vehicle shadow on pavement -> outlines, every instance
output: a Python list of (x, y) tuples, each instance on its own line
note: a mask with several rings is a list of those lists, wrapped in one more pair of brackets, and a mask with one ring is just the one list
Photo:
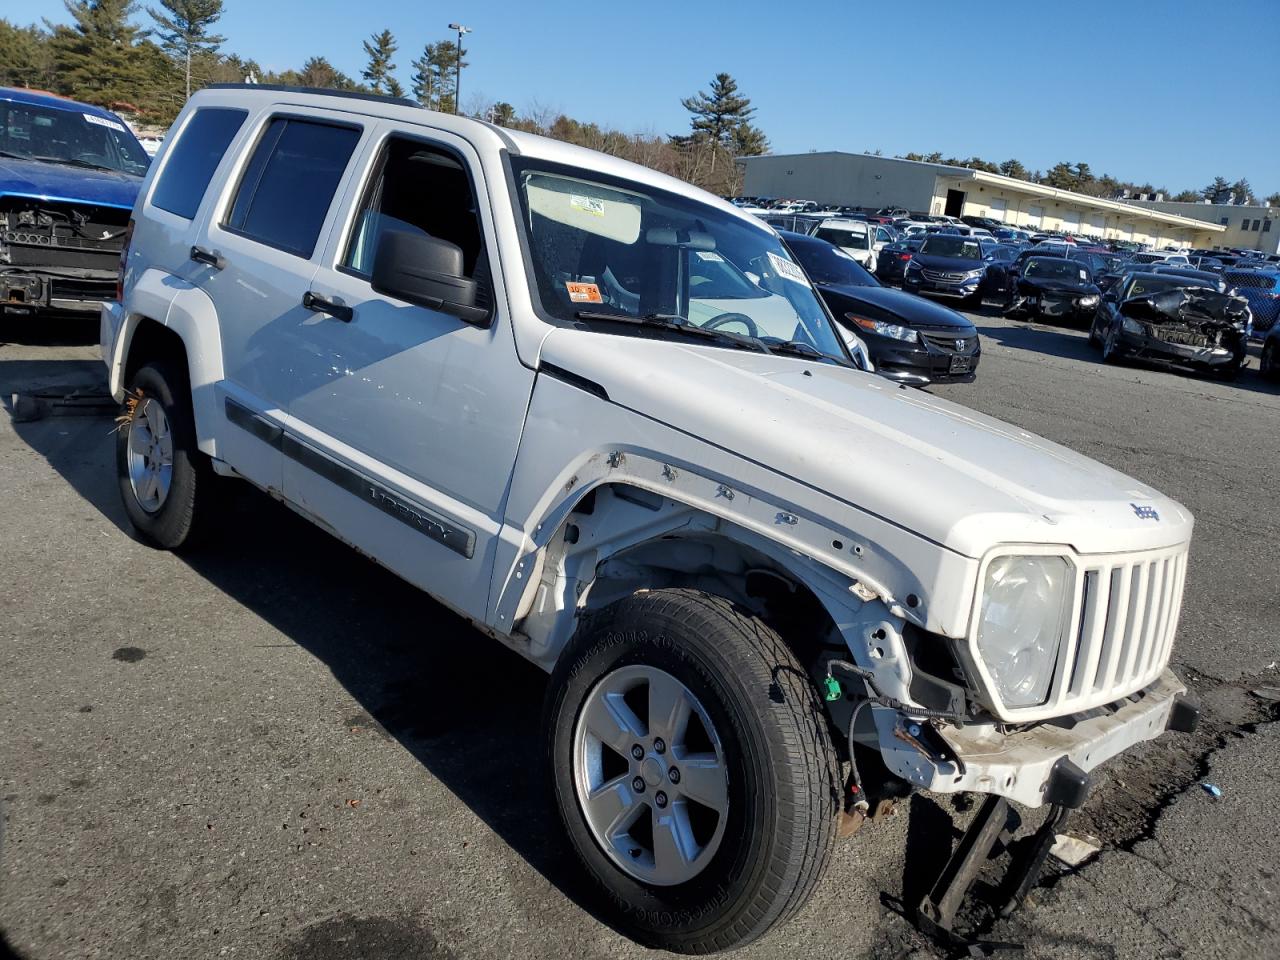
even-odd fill
[[(544, 878), (585, 911), (608, 923), (570, 854), (547, 784), (540, 721), (546, 674), (424, 594), (246, 483), (226, 480), (223, 529), (236, 531), (235, 539), (218, 537), (178, 555), (193, 571), (322, 662), (360, 706), (360, 712), (343, 722), (398, 741), (417, 761)], [(110, 522), (133, 537), (114, 482), (112, 424), (109, 416), (59, 418), (12, 425), (17, 435)], [(0, 389), (8, 392), (19, 378), (72, 383), (81, 371), (80, 361), (0, 361)]]

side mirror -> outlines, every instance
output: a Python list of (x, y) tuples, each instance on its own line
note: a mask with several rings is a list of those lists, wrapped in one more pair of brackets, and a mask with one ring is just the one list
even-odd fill
[(490, 319), (490, 310), (476, 305), (481, 290), (475, 281), (464, 276), (464, 260), (461, 248), (445, 240), (427, 235), (398, 230), (387, 230), (380, 235), (374, 261), (371, 286), (378, 293), (455, 316), (469, 323), (486, 326)]

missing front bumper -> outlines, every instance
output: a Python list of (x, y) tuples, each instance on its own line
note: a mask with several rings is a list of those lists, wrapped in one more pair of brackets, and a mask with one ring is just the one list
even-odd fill
[(1000, 796), (1033, 808), (1056, 802), (1068, 807), (1082, 803), (1089, 784), (1080, 784), (1072, 767), (1085, 774), (1136, 744), (1156, 738), (1168, 729), (1191, 730), (1198, 719), (1198, 708), (1185, 698), (1186, 687), (1167, 669), (1155, 683), (1119, 704), (1071, 717), (1048, 721), (1019, 731), (1003, 734), (995, 724), (941, 727), (936, 731), (949, 750), (929, 758), (917, 750), (908, 750), (900, 738), (881, 736), (883, 758), (892, 771), (920, 788), (942, 793), (975, 792)]

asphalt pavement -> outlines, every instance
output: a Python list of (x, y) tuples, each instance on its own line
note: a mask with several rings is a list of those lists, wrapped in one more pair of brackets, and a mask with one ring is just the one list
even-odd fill
[[(73, 958), (498, 958), (622, 958), (649, 955), (596, 918), (543, 790), (538, 720), (545, 683), (540, 673), (430, 600), (261, 494), (241, 490), (226, 521), (236, 534), (188, 556), (153, 551), (131, 537), (113, 480), (110, 413), (0, 422), (0, 944), (25, 960)], [(1080, 868), (1052, 867), (1028, 909), (997, 923), (978, 905), (968, 916), (980, 936), (1022, 942), (1033, 958), (1250, 958), (1280, 954), (1280, 836), (1272, 821), (1279, 788), (1280, 520), (1275, 491), (1280, 454), (1280, 390), (1249, 371), (1234, 385), (1154, 369), (1102, 366), (1079, 331), (978, 317), (985, 353), (976, 383), (933, 388), (935, 393), (1020, 425), (1110, 464), (1183, 501), (1198, 517), (1174, 666), (1204, 701), (1205, 723), (1196, 735), (1169, 735), (1110, 764), (1069, 830), (1098, 839), (1103, 852)], [(838, 844), (829, 873), (799, 917), (735, 957), (930, 958), (940, 956), (899, 915), (925, 892), (968, 815), (949, 799), (916, 796), (894, 816)], [(0, 396), (101, 389), (95, 324), (0, 318)]]

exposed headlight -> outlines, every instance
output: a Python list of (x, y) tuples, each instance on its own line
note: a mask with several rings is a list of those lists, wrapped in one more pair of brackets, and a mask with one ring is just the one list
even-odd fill
[(1052, 556), (1003, 556), (993, 561), (987, 569), (979, 614), (977, 637), (978, 651), (993, 680), (1001, 701), (1008, 707), (1041, 705), (1047, 699), (1067, 619), (1067, 600), (1071, 590), (1071, 567), (1065, 558)]
[(1137, 335), (1145, 335), (1145, 329), (1143, 324), (1129, 317), (1123, 317), (1121, 321), (1122, 331)]
[(1099, 296), (1095, 295), (1087, 295), (1079, 298), (1078, 302), (1081, 307), (1089, 307), (1096, 306), (1099, 301)]
[(916, 330), (903, 326), (863, 317), (848, 312), (845, 317), (860, 328), (879, 335), (907, 342), (918, 342), (919, 336)]
[(918, 271), (921, 269), (920, 264), (914, 261), (909, 261), (906, 267), (906, 272), (911, 273), (909, 272)]

